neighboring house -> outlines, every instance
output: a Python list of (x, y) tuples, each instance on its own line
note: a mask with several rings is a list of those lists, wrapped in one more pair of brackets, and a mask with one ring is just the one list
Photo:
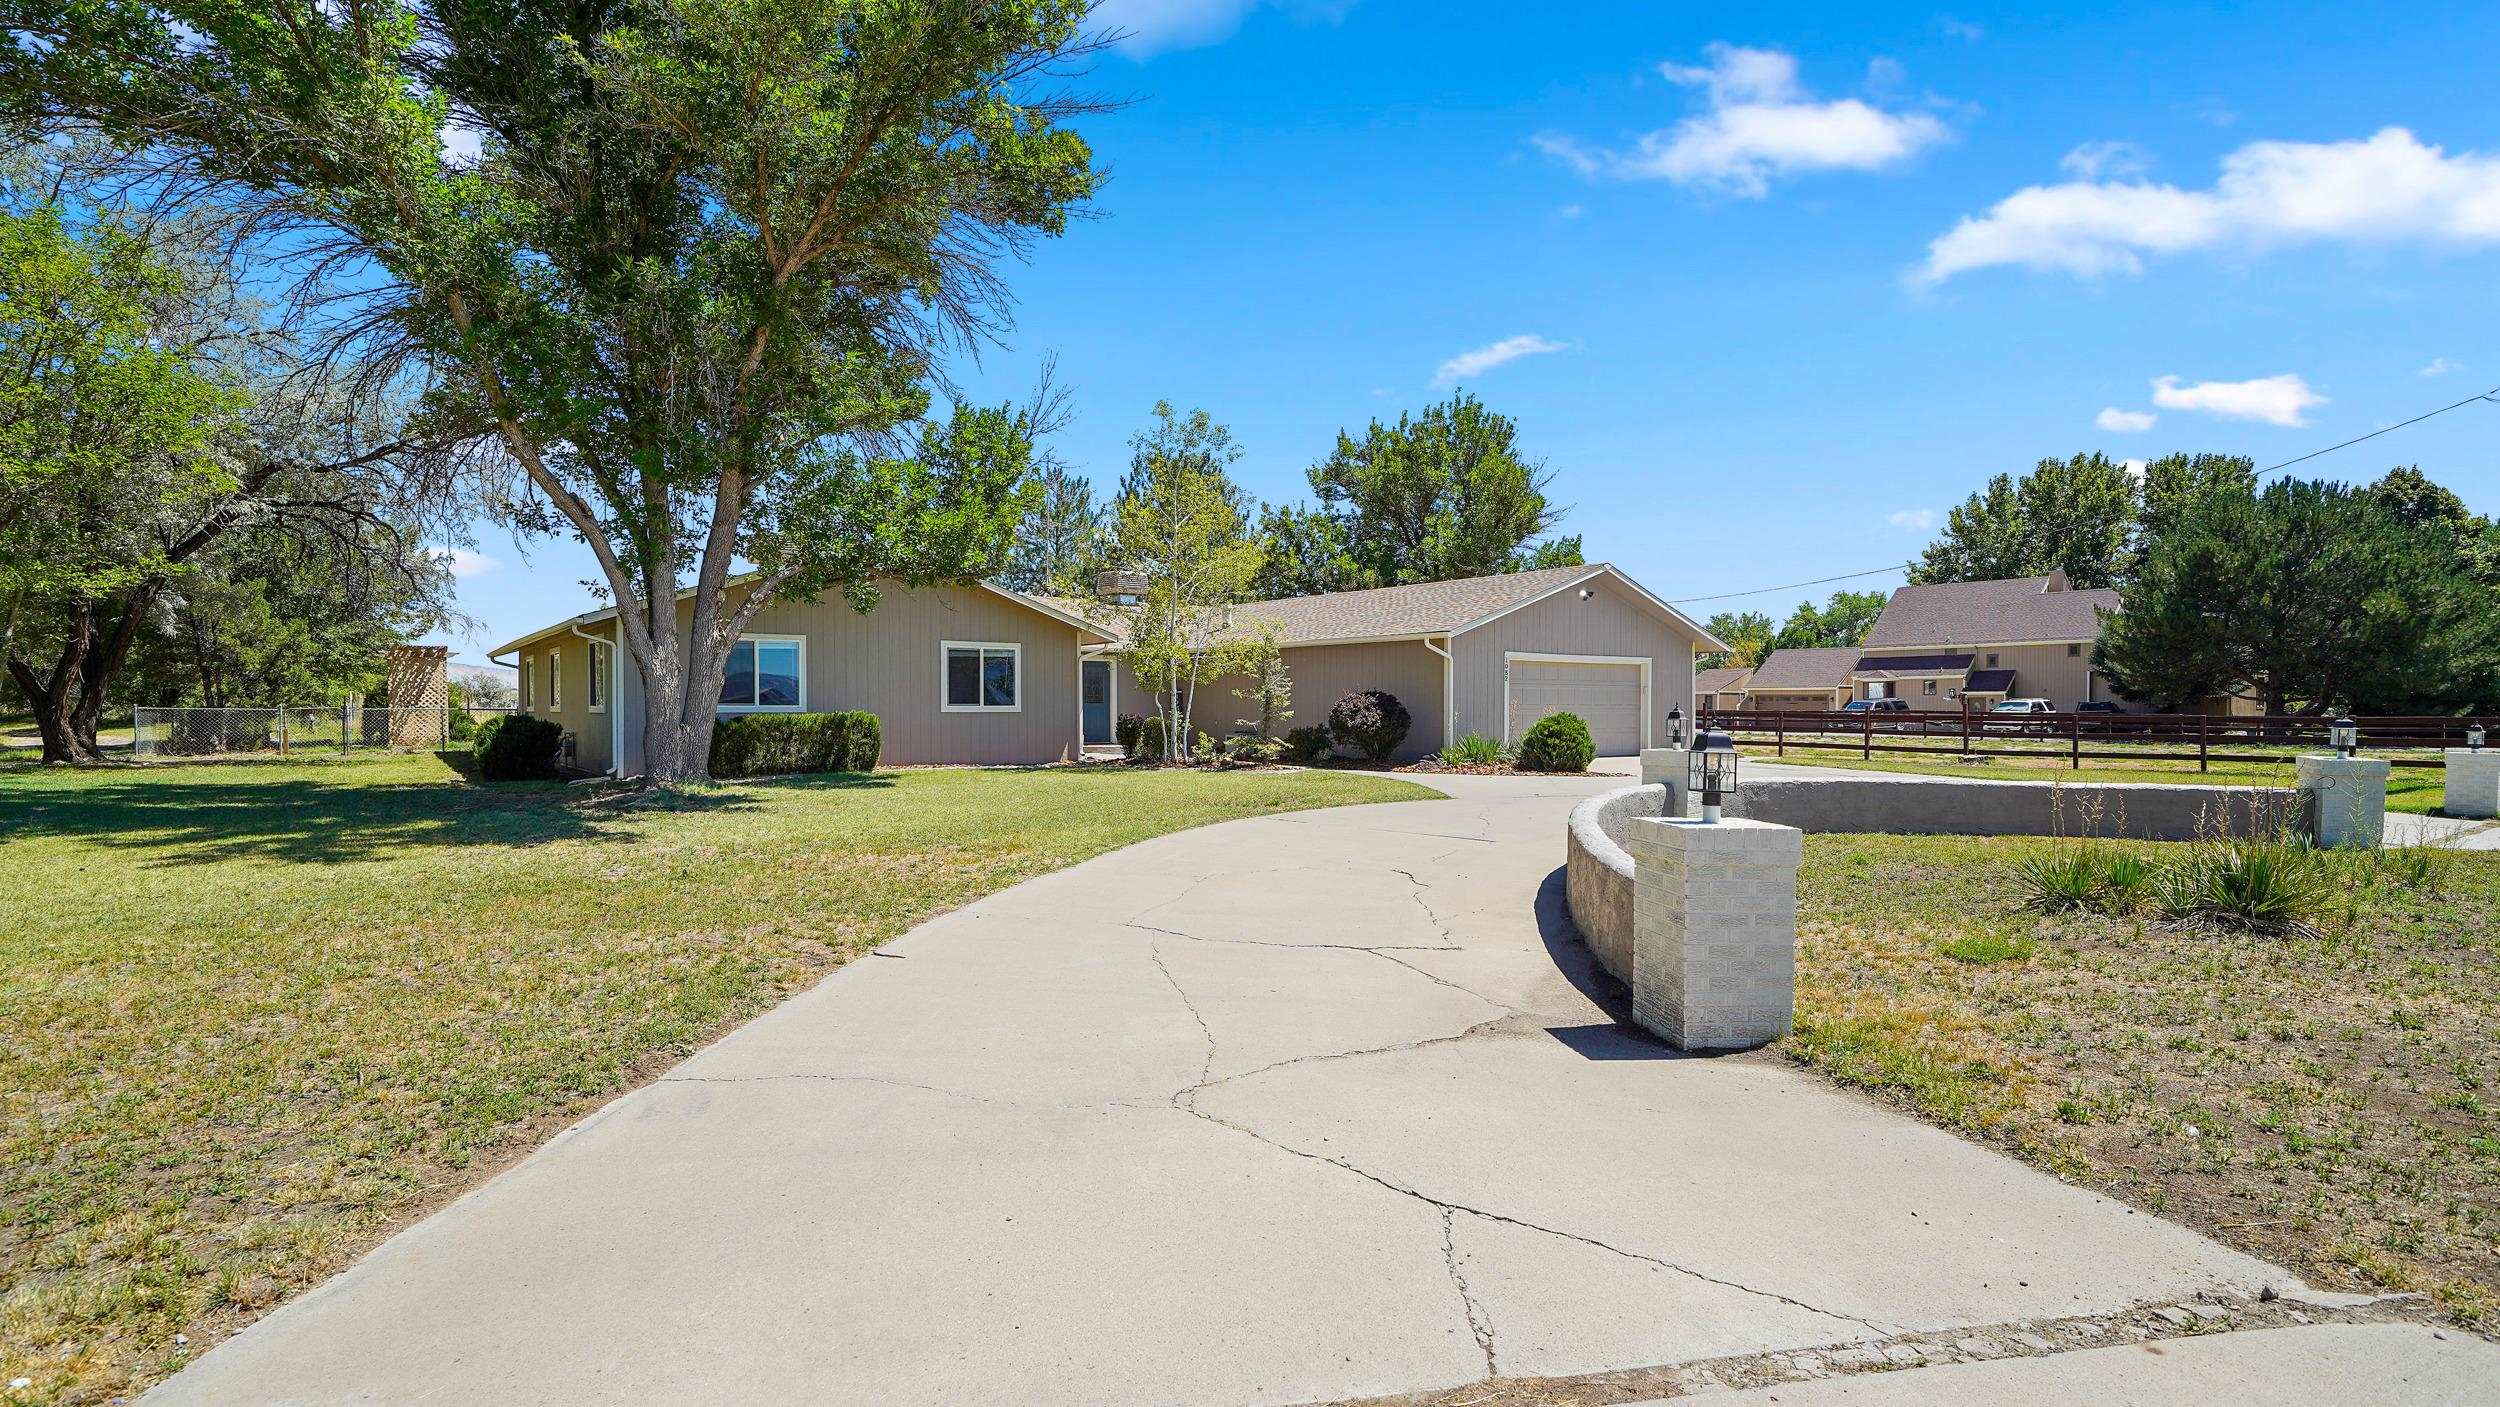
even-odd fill
[[(1324, 725), (1334, 701), (1353, 690), (1380, 689), (1396, 695), (1414, 718), (1399, 759), (1422, 757), (1471, 732), (1512, 745), (1548, 714), (1569, 710), (1587, 721), (1601, 755), (1629, 755), (1663, 737), (1669, 707), (1692, 711), (1693, 653), (1726, 646), (1611, 565), (1588, 565), (1249, 603), (1232, 608), (1227, 629), (1244, 635), (1268, 626), (1276, 630), (1293, 684), (1290, 727)], [(1194, 728), (1215, 736), (1256, 722), (1256, 704), (1233, 695), (1247, 680), (1201, 681), (1192, 713)], [(1123, 658), (1107, 679), (1114, 714), (1151, 714), (1154, 707)], [(1118, 607), (1062, 600), (1055, 603), (1117, 626)]]
[(1750, 711), (1828, 711), (1837, 709), (1852, 696), (1851, 671), (1860, 653), (1855, 648), (1791, 648), (1774, 650), (1759, 663), (1743, 686), (1743, 708)]
[(1694, 685), (1696, 709), (1706, 711), (1733, 711), (1743, 707), (1748, 685), (1755, 672), (1752, 667), (1731, 667), (1697, 670)]
[[(1470, 731), (1514, 742), (1539, 718), (1566, 709), (1587, 718), (1603, 754), (1630, 753), (1662, 736), (1668, 707), (1691, 708), (1692, 653), (1724, 645), (1609, 565), (1595, 565), (1245, 604), (1232, 609), (1230, 629), (1277, 628), (1294, 685), (1291, 726), (1324, 724), (1335, 699), (1359, 688), (1395, 693), (1415, 719), (1401, 758), (1419, 757)], [(762, 606), (733, 652), (725, 680), (722, 713), (867, 710), (880, 716), (889, 764), (1034, 764), (1071, 760), (1088, 747), (1112, 747), (1119, 714), (1153, 712), (1121, 655), (1122, 608), (1115, 602), (1043, 598), (980, 584), (886, 589), (875, 609), (862, 615), (837, 596)], [(641, 705), (638, 673), (618, 658), (612, 609), (559, 621), (489, 652), (516, 662), (520, 708), (557, 719), (574, 739), (576, 766), (631, 775), (640, 769)], [(1256, 718), (1255, 704), (1231, 695), (1243, 681), (1209, 680), (1199, 686), (1194, 726), (1217, 736)], [(681, 629), (691, 607), (680, 597)]]

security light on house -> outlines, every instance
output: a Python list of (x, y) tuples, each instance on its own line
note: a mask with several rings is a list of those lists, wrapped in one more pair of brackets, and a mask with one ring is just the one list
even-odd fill
[(1712, 728), (1701, 731), (1694, 745), (1689, 775), (1690, 786), (1701, 795), (1701, 822), (1714, 824), (1722, 820), (1723, 795), (1737, 783), (1738, 755), (1731, 737), (1724, 730)]

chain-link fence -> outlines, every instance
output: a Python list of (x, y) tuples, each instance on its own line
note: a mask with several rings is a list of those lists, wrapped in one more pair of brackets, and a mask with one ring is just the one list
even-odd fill
[(507, 709), (393, 708), (349, 704), (322, 708), (269, 708), (137, 707), (133, 718), (133, 754), (137, 758), (314, 755), (379, 750), (435, 750), (465, 743), (475, 725), (512, 711)]

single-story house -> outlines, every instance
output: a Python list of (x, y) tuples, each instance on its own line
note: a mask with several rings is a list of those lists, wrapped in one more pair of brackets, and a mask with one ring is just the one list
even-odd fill
[[(1249, 603), (1232, 608), (1229, 630), (1276, 629), (1293, 682), (1291, 727), (1323, 724), (1335, 699), (1357, 689), (1395, 693), (1414, 719), (1400, 758), (1419, 757), (1470, 731), (1513, 743), (1543, 716), (1568, 709), (1587, 719), (1602, 754), (1628, 754), (1661, 738), (1668, 708), (1692, 709), (1693, 652), (1723, 644), (1609, 564), (1592, 565)], [(720, 703), (723, 713), (867, 710), (880, 716), (890, 764), (1041, 764), (1115, 745), (1117, 717), (1153, 711), (1122, 654), (1124, 609), (1118, 600), (1046, 598), (983, 583), (885, 590), (876, 608), (860, 614), (838, 595), (762, 606), (733, 650)], [(639, 769), (641, 707), (638, 674), (619, 659), (613, 609), (588, 612), (534, 631), (489, 653), (516, 664), (520, 708), (557, 719), (571, 733), (578, 767), (630, 776)], [(1231, 695), (1243, 681), (1202, 682), (1193, 725), (1217, 736), (1256, 718), (1255, 705)]]
[(1733, 711), (1743, 707), (1747, 688), (1755, 670), (1748, 666), (1727, 666), (1696, 671), (1694, 686), (1696, 710), (1705, 711)]
[(1916, 710), (1984, 709), (2007, 697), (2042, 697), (2059, 709), (2070, 709), (2080, 702), (2115, 702), (2114, 694), (2090, 665), (2104, 616), (2122, 608), (2116, 589), (2074, 589), (2061, 570), (2038, 577), (1904, 586), (1895, 592), (1867, 635), (1852, 673), (1857, 698), (1902, 697)]

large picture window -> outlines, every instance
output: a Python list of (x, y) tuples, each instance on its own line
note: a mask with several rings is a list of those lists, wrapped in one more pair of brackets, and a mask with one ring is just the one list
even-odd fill
[(942, 644), (942, 710), (949, 712), (982, 711), (1020, 711), (1020, 646), (1010, 643), (966, 642), (947, 641)]
[(724, 710), (797, 711), (804, 706), (803, 669), (803, 641), (794, 637), (743, 637), (732, 646), (727, 661), (719, 704)]

